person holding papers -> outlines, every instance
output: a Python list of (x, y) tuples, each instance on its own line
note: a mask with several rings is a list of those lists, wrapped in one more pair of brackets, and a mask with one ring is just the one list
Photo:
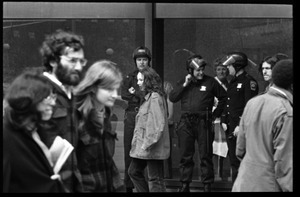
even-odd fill
[(53, 112), (53, 106), (55, 105), (56, 95), (52, 93), (51, 85), (37, 73), (24, 73), (15, 79), (9, 88), (5, 98), (8, 104), (3, 119), (3, 192), (9, 192), (22, 193), (29, 192), (34, 193), (39, 192), (65, 192), (64, 187), (61, 182), (59, 176), (54, 174), (52, 157), (50, 152), (46, 145), (42, 142), (38, 133), (41, 122), (45, 122), (49, 120)]
[(79, 136), (80, 138), (76, 152), (78, 160), (78, 167), (82, 176), (83, 184), (83, 192), (114, 192), (125, 191), (124, 185), (114, 161), (113, 160), (113, 153), (110, 151), (115, 142), (116, 134), (114, 130), (112, 130), (110, 116), (111, 118), (111, 108), (118, 96), (118, 90), (122, 81), (122, 74), (113, 62), (106, 60), (100, 60), (91, 65), (87, 71), (85, 77), (74, 90), (77, 101), (77, 108), (80, 113), (81, 117), (79, 120)]

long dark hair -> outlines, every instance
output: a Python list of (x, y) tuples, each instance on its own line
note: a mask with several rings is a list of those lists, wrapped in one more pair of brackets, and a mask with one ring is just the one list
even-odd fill
[(34, 123), (40, 120), (41, 114), (37, 110), (37, 106), (39, 102), (40, 102), (50, 94), (52, 90), (51, 86), (48, 81), (48, 80), (41, 76), (40, 72), (34, 71), (36, 72), (26, 72), (18, 76), (12, 83), (8, 89), (4, 99), (5, 99), (8, 105), (7, 108), (8, 108), (5, 112), (5, 116), (12, 125), (18, 128), (25, 128), (27, 124)]
[(159, 93), (161, 96), (165, 96), (164, 90), (163, 88), (162, 81), (160, 77), (156, 71), (152, 68), (150, 67), (146, 67), (146, 68), (140, 71), (140, 73), (144, 76), (144, 80), (143, 85), (144, 83), (145, 91), (146, 93), (155, 92)]

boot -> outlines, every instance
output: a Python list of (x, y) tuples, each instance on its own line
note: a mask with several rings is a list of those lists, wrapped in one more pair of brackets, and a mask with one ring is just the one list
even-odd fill
[(204, 184), (204, 189), (203, 187), (204, 191), (205, 192), (211, 192), (211, 184)]
[(189, 183), (182, 183), (182, 185), (178, 190), (178, 192), (190, 192), (189, 187)]
[(131, 188), (127, 187), (126, 189), (126, 193), (133, 193), (133, 188)]

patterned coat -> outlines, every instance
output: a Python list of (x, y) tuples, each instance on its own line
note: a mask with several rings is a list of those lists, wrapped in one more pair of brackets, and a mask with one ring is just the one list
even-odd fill
[(164, 97), (155, 92), (151, 92), (153, 93), (148, 93), (145, 97), (145, 102), (142, 104), (136, 117), (136, 124), (133, 138), (132, 143), (132, 147), (130, 152), (130, 156), (134, 158), (145, 159), (154, 159), (163, 160), (168, 158), (170, 154), (170, 145), (168, 125), (166, 99), (165, 101)]
[(95, 109), (91, 111), (83, 129), (80, 132), (80, 139), (77, 150), (78, 166), (82, 176), (83, 187), (84, 191), (82, 192), (116, 192), (124, 190), (123, 186), (123, 182), (121, 179), (120, 174), (113, 159), (113, 152), (111, 151), (114, 147), (115, 143), (114, 142), (116, 138), (116, 134), (111, 128), (110, 116), (110, 112), (109, 108), (105, 108), (105, 113)]

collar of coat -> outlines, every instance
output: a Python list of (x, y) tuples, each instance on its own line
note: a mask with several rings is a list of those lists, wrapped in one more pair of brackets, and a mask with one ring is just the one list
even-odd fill
[(293, 105), (293, 94), (289, 91), (285, 89), (279, 87), (274, 84), (269, 88), (270, 95), (271, 94), (273, 94), (278, 95), (285, 98)]

